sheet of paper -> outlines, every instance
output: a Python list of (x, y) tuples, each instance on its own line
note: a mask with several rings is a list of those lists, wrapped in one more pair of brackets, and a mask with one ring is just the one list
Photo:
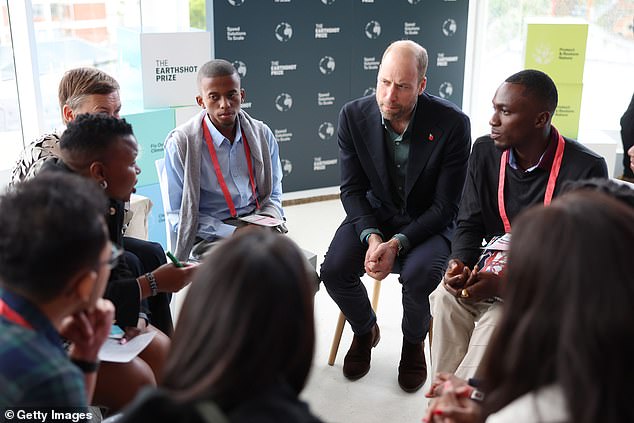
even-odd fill
[(157, 333), (154, 331), (149, 331), (135, 337), (124, 344), (121, 344), (119, 339), (108, 338), (99, 351), (99, 358), (101, 361), (112, 362), (129, 362), (139, 354), (152, 340)]
[(263, 215), (252, 214), (247, 216), (241, 217), (239, 219), (248, 223), (262, 226), (271, 227), (279, 226), (281, 224), (285, 221), (278, 219)]

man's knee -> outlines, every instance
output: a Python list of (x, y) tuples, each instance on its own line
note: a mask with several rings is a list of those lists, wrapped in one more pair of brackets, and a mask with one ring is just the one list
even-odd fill
[(443, 320), (454, 314), (462, 308), (462, 306), (453, 295), (446, 290), (441, 281), (429, 297), (429, 301), (431, 314), (434, 319)]
[(342, 267), (340, 262), (336, 258), (330, 259), (334, 256), (331, 254), (327, 254), (320, 268), (320, 278), (322, 282), (326, 285), (338, 279), (342, 273)]

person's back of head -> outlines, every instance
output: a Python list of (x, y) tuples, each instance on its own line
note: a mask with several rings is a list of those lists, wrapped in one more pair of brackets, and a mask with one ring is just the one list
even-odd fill
[(218, 244), (198, 270), (180, 314), (164, 376), (163, 386), (177, 398), (183, 401), (192, 401), (205, 398), (214, 400), (224, 408), (230, 408), (282, 380), (299, 393), (304, 386), (312, 361), (314, 341), (314, 324), (310, 274), (306, 261), (297, 246), (286, 237), (259, 228), (249, 228)]
[(483, 377), (490, 391), (486, 404), (486, 414), (496, 411), (522, 395), (549, 385), (562, 387), (570, 415), (570, 421), (581, 422), (608, 421), (633, 421), (634, 415), (627, 404), (632, 392), (629, 381), (622, 376), (634, 352), (633, 343), (624, 341), (634, 336), (634, 310), (631, 305), (634, 292), (629, 262), (629, 252), (634, 241), (634, 209), (602, 193), (583, 190), (565, 194), (553, 201), (550, 207), (535, 207), (522, 214), (514, 223), (507, 275), (504, 313), (483, 362)]
[(94, 183), (74, 175), (51, 172), (17, 185), (0, 198), (0, 282), (3, 287), (16, 292), (37, 303), (47, 303), (66, 292), (68, 282), (82, 269), (94, 267), (99, 260), (99, 256), (108, 240), (103, 217), (107, 209), (107, 202), (102, 190)]
[(64, 114), (64, 106), (68, 106), (73, 110), (77, 110), (89, 95), (107, 95), (119, 91), (120, 87), (117, 81), (112, 77), (99, 69), (87, 67), (81, 67), (69, 70), (65, 73), (60, 81), (58, 89), (58, 98), (61, 112), (64, 123), (69, 123)]
[(553, 80), (545, 73), (541, 71), (532, 69), (527, 69), (516, 73), (508, 77), (504, 82), (523, 85), (525, 89), (525, 95), (533, 95), (536, 99), (542, 103), (546, 111), (549, 111), (553, 116), (558, 103), (558, 94), (556, 86)]
[(579, 190), (596, 191), (602, 192), (622, 202), (630, 207), (634, 208), (634, 185), (624, 182), (618, 182), (614, 180), (605, 178), (589, 178), (591, 179), (579, 180), (573, 180), (565, 181), (562, 186), (562, 193), (575, 191)]

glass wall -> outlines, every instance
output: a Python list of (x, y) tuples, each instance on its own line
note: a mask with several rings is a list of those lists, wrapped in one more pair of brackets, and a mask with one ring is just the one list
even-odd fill
[(0, 0), (0, 150), (3, 152), (0, 155), (0, 170), (7, 169), (12, 166), (15, 159), (23, 146), (15, 70), (11, 32), (9, 24), (8, 13), (8, 5), (7, 0)]
[(476, 41), (470, 110), (474, 137), (489, 133), (488, 123), (492, 110), (491, 101), (497, 87), (507, 77), (523, 68), (527, 23), (542, 19), (583, 22), (589, 23), (582, 104), (580, 115), (580, 136), (586, 130), (599, 130), (611, 132), (618, 138), (619, 120), (628, 105), (634, 91), (634, 37), (633, 25), (634, 17), (634, 2), (630, 0), (519, 0), (515, 1), (501, 0), (478, 1), (480, 9), (476, 24)]
[[(141, 22), (139, 0), (100, 1), (68, 0), (33, 0), (33, 21), (37, 50), (37, 61), (46, 131), (59, 126), (61, 122), (57, 93), (57, 89), (60, 78), (67, 69), (83, 66), (98, 67), (122, 82), (122, 100), (140, 90), (140, 72), (130, 63), (119, 58), (127, 57), (120, 51), (137, 38)], [(131, 80), (137, 82), (123, 88)]]
[[(140, 46), (140, 33), (145, 32), (170, 32), (187, 31), (205, 24), (205, 0), (172, 0), (0, 0), (0, 147), (3, 153), (0, 157), (0, 188), (5, 182), (6, 170), (12, 167), (24, 145), (32, 141), (33, 135), (54, 130), (62, 126), (57, 93), (59, 80), (67, 69), (83, 66), (97, 67), (115, 77), (121, 86), (122, 113), (133, 113), (143, 109), (142, 92)], [(39, 86), (20, 72), (16, 81), (11, 27), (20, 29), (20, 39), (25, 38), (23, 34), (32, 34), (34, 44), (17, 50), (22, 53), (17, 63), (31, 71)], [(20, 113), (18, 98), (26, 109), (37, 109), (32, 112)], [(31, 131), (22, 131), (20, 116), (25, 120), (22, 124)], [(24, 140), (23, 132), (30, 133)]]

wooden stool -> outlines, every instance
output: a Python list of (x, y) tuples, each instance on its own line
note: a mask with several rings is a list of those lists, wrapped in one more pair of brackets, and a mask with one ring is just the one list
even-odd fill
[[(331, 366), (334, 364), (340, 343), (346, 319), (343, 313), (340, 310), (340, 312), (332, 343), (328, 360), (328, 364)], [(374, 280), (371, 304), (372, 307), (375, 312), (375, 314), (377, 310), (379, 297), (381, 284), (381, 280)]]

